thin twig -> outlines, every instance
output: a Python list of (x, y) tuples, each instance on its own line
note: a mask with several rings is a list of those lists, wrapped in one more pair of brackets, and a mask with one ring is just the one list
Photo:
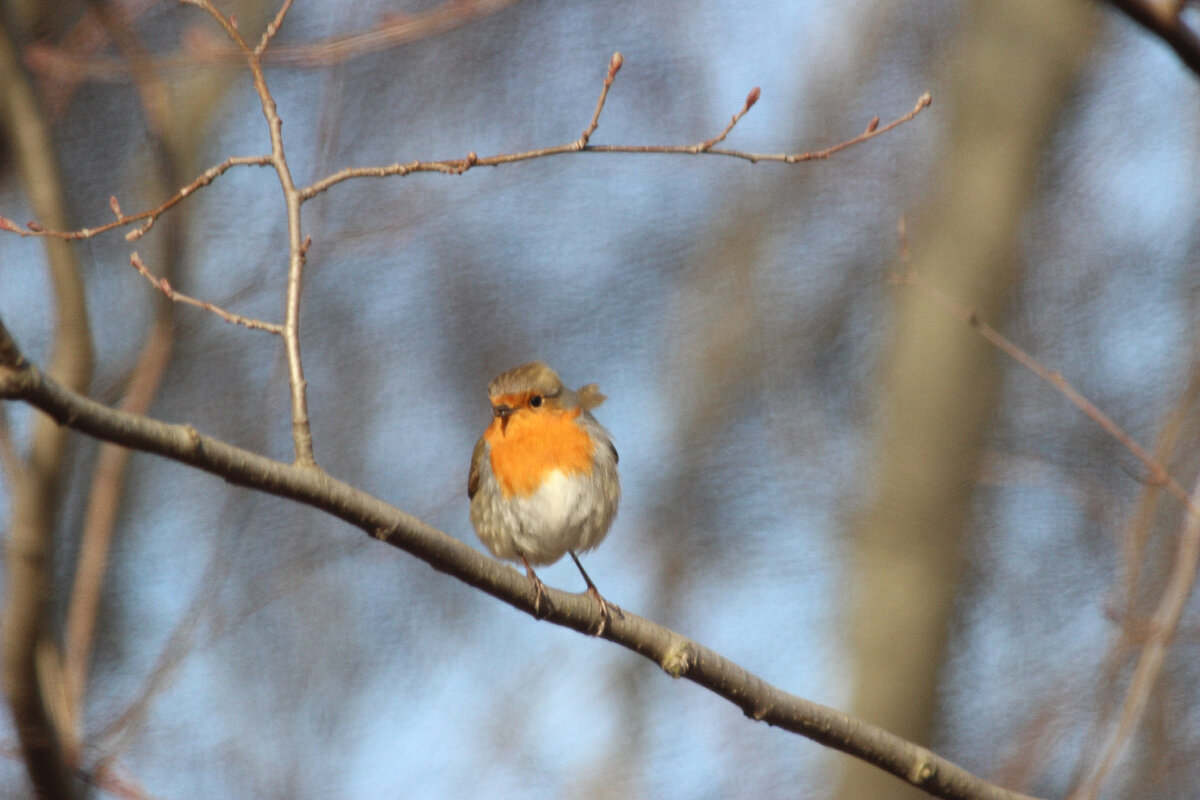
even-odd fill
[(254, 50), (254, 54), (261, 57), (266, 49), (271, 40), (275, 35), (280, 27), (286, 15), (292, 6), (293, 0), (284, 0), (279, 10), (275, 16), (264, 31), (259, 43)]
[(911, 111), (899, 118), (881, 127), (873, 119), (862, 134), (821, 150), (798, 153), (767, 154), (712, 147), (704, 150), (704, 145), (668, 146), (642, 146), (608, 145), (589, 146), (585, 151), (592, 152), (692, 154), (706, 153), (743, 159), (752, 163), (765, 162), (777, 162), (791, 164), (826, 159), (839, 152), (884, 134), (916, 117), (920, 112), (931, 105), (932, 99), (931, 94), (927, 92), (920, 97)]
[[(841, 151), (884, 134), (911, 120), (932, 103), (930, 93), (923, 94), (910, 112), (880, 128), (874, 119), (860, 135), (821, 150), (798, 153), (769, 154), (713, 147), (714, 143), (722, 141), (732, 128), (758, 99), (758, 91), (751, 91), (745, 104), (722, 133), (712, 139), (689, 145), (579, 145), (579, 139), (560, 145), (507, 154), (482, 157), (471, 151), (465, 158), (434, 161), (416, 161), (376, 167), (346, 168), (319, 180), (301, 190), (302, 199), (307, 200), (346, 180), (367, 177), (403, 176), (420, 172), (432, 172), (458, 176), (475, 167), (490, 167), (573, 153), (618, 153), (641, 154), (710, 155), (732, 157), (752, 162), (776, 162), (790, 164), (826, 159)], [(605, 92), (585, 133), (591, 135), (606, 96)]]
[(155, 208), (128, 215), (123, 214), (116, 198), (112, 196), (109, 205), (116, 219), (106, 224), (69, 231), (46, 228), (39, 223), (30, 221), (24, 228), (10, 219), (0, 216), (0, 229), (22, 236), (52, 238), (70, 241), (88, 239), (111, 230), (145, 220), (142, 225), (126, 234), (127, 241), (135, 241), (148, 232), (159, 217), (201, 188), (207, 185), (234, 166), (271, 166), (271, 156), (235, 156), (211, 167), (189, 183), (181, 188), (165, 202)]
[[(715, 137), (695, 146), (695, 152), (708, 152), (717, 144), (724, 140), (740, 120), (753, 106), (761, 96), (761, 88), (756, 86), (749, 92), (742, 108), (732, 116), (731, 120), (723, 130)], [(874, 125), (878, 125), (878, 117), (876, 117)]]
[(300, 314), (304, 267), (306, 262), (307, 242), (302, 229), (301, 206), (305, 198), (295, 185), (286, 157), (282, 134), (282, 122), (274, 99), (268, 87), (263, 70), (260, 53), (251, 49), (239, 31), (232, 17), (223, 15), (209, 0), (180, 0), (182, 4), (193, 5), (207, 12), (221, 27), (242, 52), (252, 75), (254, 88), (259, 98), (271, 141), (271, 163), (278, 177), (286, 206), (289, 253), (284, 322), (281, 334), (284, 341), (291, 397), (293, 445), (296, 463), (309, 468), (316, 465), (307, 400), (307, 386), (303, 371), (300, 338)]
[(589, 123), (576, 142), (577, 148), (581, 150), (586, 147), (591, 136), (598, 126), (600, 116), (607, 100), (607, 96), (617, 73), (623, 64), (623, 57), (618, 50), (611, 58), (607, 73), (603, 83), (593, 115)]
[(130, 257), (131, 265), (156, 288), (172, 301), (188, 304), (208, 311), (231, 323), (237, 324), (250, 329), (265, 331), (277, 335), (283, 335), (283, 326), (273, 323), (229, 312), (209, 302), (199, 300), (175, 290), (166, 278), (155, 276), (143, 263), (138, 253), (134, 252)]
[[(1150, 530), (1162, 489), (1161, 483), (1147, 482), (1142, 492), (1135, 512), (1126, 528), (1124, 553), (1125, 569), (1123, 592), (1125, 596), (1124, 616), (1130, 624), (1126, 626), (1125, 637), (1131, 640), (1140, 638), (1131, 628), (1136, 627), (1140, 630), (1142, 626), (1134, 624), (1138, 617), (1138, 597), (1141, 593), (1141, 572)], [(1161, 464), (1168, 464), (1178, 446), (1186, 424), (1193, 415), (1200, 396), (1200, 361), (1193, 363), (1190, 377), (1174, 408), (1167, 417), (1155, 445), (1155, 459)]]
[(1199, 513), (1188, 494), (1156, 459), (1115, 422), (1069, 383), (1062, 374), (1047, 368), (993, 328), (979, 319), (975, 312), (963, 306), (936, 287), (927, 283), (911, 270), (897, 280), (916, 286), (958, 318), (979, 332), (982, 336), (1015, 361), (1054, 387), (1086, 415), (1097, 423), (1114, 439), (1133, 455), (1149, 472), (1148, 480), (1163, 485), (1173, 497), (1192, 513)]

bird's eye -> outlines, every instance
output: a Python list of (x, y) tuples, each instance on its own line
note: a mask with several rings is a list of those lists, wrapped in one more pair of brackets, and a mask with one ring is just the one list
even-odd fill
[(534, 394), (530, 399), (529, 402), (530, 407), (537, 408), (541, 406), (543, 402), (543, 396)]

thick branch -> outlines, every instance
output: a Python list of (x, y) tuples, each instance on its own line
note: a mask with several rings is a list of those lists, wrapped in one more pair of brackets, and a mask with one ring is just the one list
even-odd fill
[[(227, 481), (317, 507), (425, 561), (434, 568), (532, 615), (536, 598), (530, 582), (513, 568), (497, 562), (416, 518), (315, 468), (282, 463), (203, 435), (190, 426), (170, 424), (106, 407), (60, 385), (23, 360), (0, 322), (0, 397), (26, 401), (63, 424), (102, 440), (153, 453), (202, 469)], [(751, 717), (782, 728), (867, 761), (937, 797), (967, 800), (1023, 800), (1027, 797), (989, 783), (925, 749), (836, 710), (784, 692), (718, 654), (658, 624), (628, 612), (612, 613), (602, 636), (655, 662), (673, 677), (685, 677), (733, 703)], [(589, 596), (549, 589), (550, 609), (542, 608), (545, 620), (584, 633), (598, 629), (598, 610)]]

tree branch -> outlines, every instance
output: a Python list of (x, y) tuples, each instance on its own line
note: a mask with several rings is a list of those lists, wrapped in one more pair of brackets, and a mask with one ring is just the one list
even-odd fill
[(1052, 386), (1102, 428), (1147, 468), (1151, 484), (1162, 487), (1184, 507), (1185, 515), (1168, 579), (1149, 622), (1147, 640), (1141, 651), (1131, 679), (1117, 724), (1110, 736), (1101, 757), (1080, 786), (1070, 794), (1070, 800), (1096, 800), (1107, 776), (1123, 752), (1128, 740), (1139, 724), (1161, 671), (1169, 647), (1176, 634), (1185, 607), (1192, 594), (1200, 567), (1200, 479), (1189, 495), (1170, 474), (1163, 463), (1138, 443), (1113, 420), (1070, 384), (1063, 375), (1046, 367), (942, 291), (921, 279), (915, 272), (909, 271), (901, 280), (919, 288), (949, 312), (971, 327), (1002, 352)]
[[(185, 4), (196, 6), (210, 15), (224, 30), (241, 51), (251, 72), (255, 91), (259, 98), (263, 115), (267, 123), (271, 146), (271, 164), (277, 174), (285, 204), (289, 245), (285, 313), (282, 335), (284, 342), (291, 394), (292, 432), (295, 462), (304, 467), (316, 467), (307, 399), (307, 385), (303, 372), (300, 338), (300, 307), (308, 244), (302, 230), (301, 207), (305, 199), (302, 193), (296, 186), (286, 157), (282, 134), (282, 122), (275, 101), (268, 88), (262, 66), (262, 50), (251, 48), (239, 31), (234, 17), (224, 15), (208, 0), (179, 0)], [(271, 25), (279, 25), (290, 4), (285, 3)], [(270, 24), (261, 41), (262, 48), (266, 47), (272, 33)]]
[[(67, 432), (39, 418), (34, 421), (29, 455), (15, 473), (11, 495), (3, 618), (3, 684), (29, 776), (37, 796), (65, 800), (81, 795), (72, 772), (65, 730), (66, 698), (61, 691), (61, 653), (49, 628), (50, 601), (54, 582), (53, 547), (61, 475), (67, 448)], [(50, 223), (65, 226), (67, 217), (62, 178), (54, 155), (53, 140), (29, 81), (21, 68), (12, 29), (0, 23), (0, 115), (32, 209)], [(70, 244), (60, 240), (45, 240), (46, 264), (53, 290), (55, 325), (50, 371), (68, 386), (83, 389), (91, 382), (92, 346), (83, 282)], [(0, 357), (14, 355), (16, 347), (0, 342)]]
[[(513, 568), (492, 559), (414, 517), (315, 468), (279, 462), (204, 435), (191, 426), (170, 424), (104, 406), (55, 382), (25, 360), (0, 321), (0, 398), (26, 401), (61, 423), (94, 437), (191, 465), (235, 484), (293, 500), (323, 510), (428, 563), (432, 567), (532, 615), (536, 596), (529, 581)], [(669, 675), (690, 680), (733, 703), (748, 716), (795, 733), (864, 760), (938, 797), (959, 800), (1028, 800), (1026, 796), (995, 786), (928, 750), (836, 710), (784, 692), (713, 651), (661, 625), (615, 607), (602, 636), (657, 663)], [(590, 596), (548, 589), (549, 608), (543, 607), (545, 621), (586, 634), (599, 628), (598, 611)]]
[(1184, 23), (1179, 13), (1179, 3), (1146, 2), (1148, 0), (1108, 0), (1110, 4), (1125, 14), (1148, 31), (1156, 36), (1173, 49), (1186, 66), (1193, 72), (1200, 76), (1200, 37)]

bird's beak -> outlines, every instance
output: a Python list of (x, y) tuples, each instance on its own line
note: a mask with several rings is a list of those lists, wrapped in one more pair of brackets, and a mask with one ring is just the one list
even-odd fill
[(506, 432), (506, 428), (508, 420), (515, 409), (510, 405), (503, 403), (492, 405), (492, 409), (494, 417), (500, 420), (501, 433)]

